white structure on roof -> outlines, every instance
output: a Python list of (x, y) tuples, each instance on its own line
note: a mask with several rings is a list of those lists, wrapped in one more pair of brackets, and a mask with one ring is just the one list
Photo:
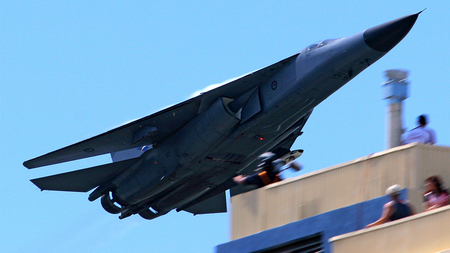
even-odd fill
[(386, 139), (387, 149), (395, 147), (401, 145), (401, 137), (404, 132), (402, 124), (402, 101), (408, 97), (408, 86), (409, 82), (405, 79), (408, 77), (408, 71), (404, 70), (397, 69), (387, 70), (384, 72), (385, 76), (388, 80), (382, 84), (383, 94), (383, 98), (388, 101), (386, 124), (387, 134)]

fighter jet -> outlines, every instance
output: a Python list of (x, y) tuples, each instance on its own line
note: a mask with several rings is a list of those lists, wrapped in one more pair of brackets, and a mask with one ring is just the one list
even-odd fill
[(86, 192), (93, 190), (87, 198), (91, 201), (101, 198), (101, 204), (108, 213), (119, 214), (121, 219), (136, 214), (146, 219), (152, 219), (165, 214), (174, 209), (198, 214), (226, 212), (225, 191), (235, 186), (232, 177), (255, 169), (259, 155), (265, 152), (273, 152), (279, 158), (289, 156), (292, 146), (315, 107), (365, 69), (383, 56), (401, 41), (411, 29), (417, 19), (419, 12), (368, 29), (348, 37), (336, 39), (326, 39), (310, 45), (294, 55), (173, 106), (91, 138), (24, 162), (24, 166), (30, 169), (110, 153), (112, 157), (112, 163), (75, 171), (31, 180), (37, 186), (43, 190)]

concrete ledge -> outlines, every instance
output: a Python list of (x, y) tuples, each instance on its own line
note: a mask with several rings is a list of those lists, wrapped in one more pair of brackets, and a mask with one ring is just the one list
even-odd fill
[[(321, 244), (325, 252), (330, 252), (330, 248), (329, 239), (335, 236), (364, 228), (364, 226), (374, 221), (380, 217), (382, 210), (382, 206), (390, 199), (386, 196), (381, 197), (321, 214), (278, 227), (267, 230), (242, 238), (235, 240), (216, 246), (216, 253), (232, 253), (259, 252), (263, 250), (276, 248), (284, 245), (288, 245), (294, 242), (316, 234), (321, 234)], [(406, 188), (401, 191), (401, 198), (406, 198), (408, 191)]]
[(397, 221), (391, 222), (374, 227), (353, 232), (331, 238), (332, 248), (334, 253), (349, 252), (408, 252), (439, 252), (450, 248), (450, 206), (446, 206), (438, 209), (417, 214)]

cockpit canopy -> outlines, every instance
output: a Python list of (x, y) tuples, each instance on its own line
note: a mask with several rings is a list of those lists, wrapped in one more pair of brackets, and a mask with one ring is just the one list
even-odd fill
[(304, 52), (308, 52), (315, 49), (328, 45), (337, 41), (341, 39), (342, 38), (337, 38), (339, 39), (326, 39), (310, 45), (304, 50)]

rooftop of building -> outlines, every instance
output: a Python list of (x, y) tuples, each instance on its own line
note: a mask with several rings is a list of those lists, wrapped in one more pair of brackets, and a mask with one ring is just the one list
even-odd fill
[[(231, 226), (231, 241), (228, 246), (248, 240), (253, 241), (263, 238), (267, 243), (271, 242), (273, 247), (280, 243), (279, 239), (275, 240), (269, 238), (288, 238), (289, 231), (295, 227), (294, 233), (298, 238), (291, 237), (290, 241), (300, 239), (322, 231), (322, 238), (331, 239), (337, 245), (333, 252), (346, 252), (336, 250), (350, 240), (362, 240), (357, 238), (377, 237), (377, 233), (372, 231), (377, 231), (384, 227), (388, 230), (404, 226), (417, 226), (420, 230), (424, 226), (435, 227), (434, 218), (438, 216), (450, 221), (446, 216), (450, 209), (444, 207), (441, 211), (422, 213), (423, 187), (424, 180), (431, 175), (440, 175), (445, 182), (450, 183), (450, 147), (414, 143), (394, 148), (334, 166), (282, 181), (256, 190), (232, 197)], [(388, 201), (385, 192), (386, 188), (394, 184), (400, 184), (405, 190), (404, 196), (408, 198), (420, 214), (403, 220), (397, 224), (408, 223), (394, 228), (395, 222), (388, 223), (378, 228), (359, 230), (369, 223), (373, 222), (380, 216), (383, 204)], [(430, 244), (438, 244), (441, 250), (450, 249), (450, 229), (437, 232), (438, 238), (446, 235), (448, 243), (435, 242)], [(344, 228), (348, 225), (351, 229), (329, 230), (340, 216), (339, 225)], [(408, 231), (408, 236), (415, 239), (417, 235), (410, 229), (406, 229), (402, 235)], [(350, 232), (357, 233), (347, 237), (338, 235)], [(220, 250), (227, 244), (217, 246), (217, 252), (225, 252)], [(324, 220), (328, 222), (317, 227), (318, 222), (322, 224)], [(329, 246), (325, 246), (325, 252), (329, 252)], [(341, 225), (340, 222), (345, 220), (349, 220)], [(252, 251), (234, 251), (238, 252), (254, 252)]]

